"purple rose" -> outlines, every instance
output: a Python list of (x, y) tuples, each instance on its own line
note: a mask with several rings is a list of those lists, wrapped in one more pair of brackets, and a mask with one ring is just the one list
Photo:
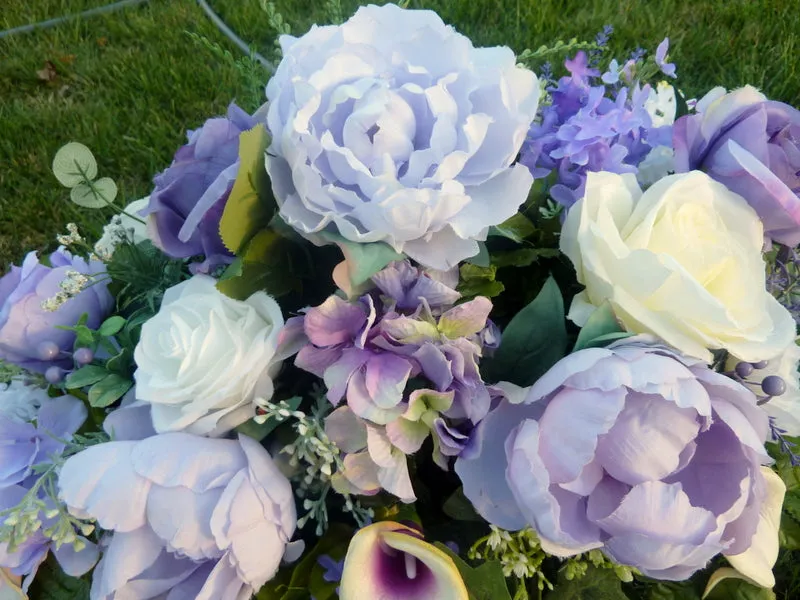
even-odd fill
[(763, 222), (765, 237), (788, 246), (796, 246), (800, 241), (800, 111), (780, 102), (770, 101), (753, 87), (747, 86), (726, 94), (722, 88), (717, 88), (698, 104), (698, 113), (684, 116), (674, 124), (675, 169), (679, 172), (701, 169), (742, 197), (756, 210)]
[(598, 548), (615, 561), (636, 567), (651, 578), (684, 580), (719, 553), (731, 556), (750, 550), (767, 496), (768, 482), (759, 465), (770, 462), (763, 445), (769, 431), (768, 416), (757, 406), (755, 396), (740, 384), (708, 368), (703, 362), (682, 356), (646, 335), (603, 347), (583, 350), (565, 357), (531, 387), (523, 401), (502, 403), (488, 415), (479, 429), (486, 442), (478, 458), (457, 460), (456, 469), (464, 484), (464, 492), (487, 521), (510, 530), (532, 525), (541, 538), (543, 548), (553, 555), (568, 556)]
[(192, 267), (195, 271), (208, 272), (218, 266), (231, 263), (233, 255), (223, 244), (219, 232), (220, 220), (238, 172), (239, 135), (255, 126), (257, 121), (232, 103), (226, 117), (213, 118), (206, 121), (201, 128), (188, 132), (188, 143), (176, 152), (172, 165), (154, 179), (155, 188), (151, 194), (148, 206), (140, 214), (152, 216), (148, 221), (148, 234), (157, 246), (173, 258), (205, 257), (205, 261)]
[(112, 310), (114, 302), (104, 281), (94, 282), (51, 312), (42, 308), (42, 302), (55, 297), (61, 290), (60, 284), (67, 279), (68, 272), (73, 271), (86, 275), (100, 274), (105, 269), (101, 263), (94, 261), (88, 262), (60, 248), (49, 256), (50, 267), (41, 264), (35, 252), (28, 253), (21, 267), (12, 266), (11, 271), (0, 279), (0, 359), (30, 370), (44, 373), (50, 365), (69, 369), (72, 365), (71, 351), (75, 337), (75, 333), (55, 328), (59, 326), (74, 326), (84, 312), (88, 316), (87, 327), (96, 328)]

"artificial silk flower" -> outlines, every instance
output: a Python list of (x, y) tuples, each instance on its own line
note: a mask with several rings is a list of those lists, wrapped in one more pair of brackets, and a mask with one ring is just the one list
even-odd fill
[(794, 337), (795, 325), (792, 316), (766, 289), (765, 263), (762, 256), (763, 228), (760, 219), (744, 199), (699, 171), (665, 177), (643, 193), (631, 174), (589, 173), (585, 195), (566, 216), (559, 247), (574, 264), (578, 281), (587, 287), (573, 299), (568, 318), (582, 326), (595, 308), (607, 300), (626, 330), (636, 333), (653, 333), (683, 353), (710, 361), (712, 349), (726, 349), (743, 360), (757, 361), (778, 356)]
[(478, 253), (478, 240), (485, 240), (490, 228), (513, 216), (526, 198), (532, 183), (531, 173), (515, 160), (537, 109), (540, 93), (536, 75), (518, 66), (513, 52), (508, 47), (474, 48), (470, 40), (447, 25), (431, 10), (405, 10), (391, 4), (362, 7), (341, 26), (314, 27), (302, 37), (280, 36), (283, 58), (267, 87), (269, 106), (267, 126), (273, 138), (265, 160), (282, 218), (302, 234), (322, 243), (321, 232), (336, 233), (353, 242), (384, 242), (427, 266), (445, 270)]
[(340, 600), (363, 600), (368, 598), (386, 600), (465, 600), (469, 598), (467, 590), (455, 564), (447, 554), (425, 541), (419, 530), (396, 522), (379, 522), (368, 526), (357, 532), (350, 543), (345, 560), (339, 595)]
[(280, 308), (275, 300), (264, 292), (255, 293), (244, 301), (233, 300), (216, 289), (216, 279), (199, 274), (165, 291), (160, 311), (143, 325), (140, 340), (134, 352), (137, 369), (135, 373), (137, 399), (151, 403), (154, 428), (159, 432), (184, 430), (200, 435), (220, 436), (255, 415), (255, 398), (269, 400), (273, 392), (273, 378), (281, 367), (281, 357), (277, 354), (279, 334), (284, 323)]

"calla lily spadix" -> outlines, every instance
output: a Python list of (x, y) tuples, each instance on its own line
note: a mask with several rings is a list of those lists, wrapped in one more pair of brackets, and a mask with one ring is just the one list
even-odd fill
[(468, 593), (456, 566), (449, 556), (431, 544), (425, 542), (418, 530), (403, 524), (394, 522), (378, 522), (361, 529), (352, 539), (346, 555), (339, 594), (340, 600), (431, 600), (468, 600)]

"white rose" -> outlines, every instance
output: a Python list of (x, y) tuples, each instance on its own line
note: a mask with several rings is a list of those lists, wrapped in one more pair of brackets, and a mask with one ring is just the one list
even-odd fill
[(620, 175), (605, 172), (588, 174), (585, 196), (570, 210), (561, 233), (561, 249), (575, 265), (578, 280), (587, 288), (574, 298), (568, 318), (582, 326), (593, 309), (608, 300), (627, 331), (654, 334), (686, 354), (710, 361), (710, 349), (724, 348), (747, 361), (767, 360), (779, 354), (794, 339), (795, 325), (791, 314), (765, 290), (765, 267), (761, 251), (763, 240), (762, 222), (746, 201), (700, 171), (667, 176), (642, 193), (632, 174)]
[(26, 385), (22, 380), (13, 380), (7, 383), (0, 383), (0, 415), (13, 421), (20, 422), (29, 422), (35, 419), (42, 402), (46, 401), (49, 397), (46, 389), (36, 386)]
[[(793, 339), (782, 353), (768, 361), (766, 367), (754, 370), (746, 379), (749, 385), (756, 393), (763, 394), (760, 389), (760, 385), (764, 378), (771, 375), (776, 375), (782, 378), (786, 384), (786, 389), (783, 394), (773, 397), (762, 406), (765, 410), (774, 420), (777, 427), (786, 431), (789, 436), (800, 436), (800, 375), (797, 370), (800, 365), (800, 348)], [(740, 358), (731, 355), (726, 365), (729, 370), (733, 370), (737, 363), (741, 362)]]
[(196, 275), (190, 279), (167, 290), (159, 312), (143, 325), (140, 340), (135, 350), (137, 399), (151, 403), (153, 425), (158, 433), (183, 430), (199, 435), (220, 436), (255, 415), (254, 398), (270, 399), (273, 392), (273, 379), (281, 365), (276, 353), (279, 333), (284, 323), (280, 308), (273, 298), (262, 292), (255, 293), (243, 302), (229, 298), (217, 290), (214, 279), (205, 275)]

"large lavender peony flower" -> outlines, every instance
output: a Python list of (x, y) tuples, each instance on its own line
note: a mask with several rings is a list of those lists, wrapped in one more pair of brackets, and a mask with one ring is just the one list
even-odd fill
[(640, 335), (604, 348), (586, 349), (565, 357), (534, 384), (521, 404), (503, 403), (482, 423), (484, 448), (477, 460), (458, 459), (456, 469), (463, 482), (465, 494), (488, 521), (511, 530), (533, 525), (547, 551), (564, 557), (599, 547), (615, 561), (639, 568), (644, 574), (661, 579), (683, 580), (702, 567), (716, 554), (739, 555), (750, 548), (767, 495), (767, 481), (759, 466), (770, 461), (763, 445), (769, 431), (768, 419), (749, 390), (698, 361), (655, 343), (655, 338)]
[(283, 59), (266, 89), (270, 103), (267, 124), (273, 138), (265, 161), (284, 220), (305, 235), (331, 230), (354, 242), (382, 241), (424, 264), (444, 270), (479, 252), (476, 240), (485, 239), (489, 227), (510, 218), (526, 199), (532, 180), (525, 167), (513, 164), (537, 108), (540, 90), (534, 73), (516, 66), (513, 52), (507, 48), (474, 48), (469, 40), (444, 24), (434, 12), (373, 5), (361, 8), (342, 26), (314, 27), (302, 37), (281, 36)]
[(194, 598), (198, 600), (236, 600), (249, 597), (275, 574), (297, 523), (292, 488), (262, 446), (244, 435), (237, 440), (210, 439), (183, 433), (168, 433), (137, 441), (110, 442), (93, 446), (68, 459), (59, 476), (60, 494), (73, 513), (94, 518), (103, 529), (114, 532), (93, 577), (91, 600), (143, 600), (169, 593), (169, 598)]
[(103, 264), (94, 261), (88, 262), (60, 248), (49, 256), (50, 267), (41, 264), (35, 252), (28, 253), (21, 267), (12, 266), (10, 272), (0, 279), (0, 359), (30, 370), (44, 373), (50, 365), (68, 368), (73, 364), (70, 353), (75, 337), (75, 333), (55, 328), (59, 326), (74, 326), (84, 312), (88, 315), (87, 327), (97, 328), (113, 307), (113, 300), (104, 281), (94, 283), (66, 302), (53, 312), (42, 309), (42, 302), (56, 296), (69, 271), (76, 271), (82, 274), (95, 274), (103, 272)]
[(234, 257), (223, 244), (219, 232), (220, 220), (238, 172), (239, 135), (255, 126), (257, 120), (231, 103), (226, 116), (207, 120), (200, 129), (188, 132), (188, 142), (176, 152), (172, 165), (154, 179), (155, 187), (149, 198), (149, 204), (140, 214), (152, 216), (148, 221), (148, 235), (168, 255), (175, 258), (188, 258), (194, 256), (205, 256), (205, 261), (192, 267), (195, 271), (208, 272), (217, 266), (230, 263)]
[(796, 246), (800, 241), (800, 111), (784, 103), (771, 101), (750, 85), (726, 94), (721, 87), (711, 91), (708, 98), (698, 103), (699, 113), (684, 116), (675, 123), (674, 140), (676, 168), (680, 172), (701, 169), (747, 200), (763, 220), (766, 237), (789, 246)]

